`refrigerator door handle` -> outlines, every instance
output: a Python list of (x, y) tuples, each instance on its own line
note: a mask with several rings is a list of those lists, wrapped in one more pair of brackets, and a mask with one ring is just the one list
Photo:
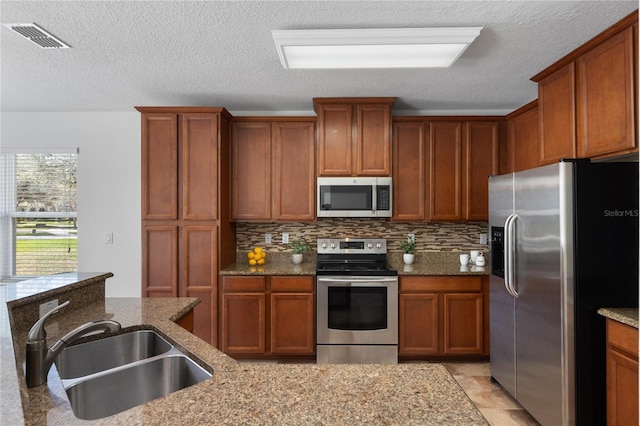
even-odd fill
[(517, 214), (510, 214), (507, 218), (505, 222), (504, 254), (505, 276), (504, 282), (505, 288), (510, 295), (514, 297), (518, 297), (515, 287), (515, 223), (517, 219)]
[(508, 266), (509, 274), (509, 283), (510, 293), (513, 297), (517, 298), (519, 296), (516, 287), (516, 223), (518, 219), (518, 215), (514, 213), (510, 217), (508, 225), (508, 250), (509, 262)]

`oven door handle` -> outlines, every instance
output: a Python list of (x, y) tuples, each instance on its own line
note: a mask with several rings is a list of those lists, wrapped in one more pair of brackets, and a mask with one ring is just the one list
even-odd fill
[(397, 282), (397, 277), (346, 277), (344, 278), (318, 278), (318, 281), (323, 283), (328, 282), (348, 283), (351, 282)]

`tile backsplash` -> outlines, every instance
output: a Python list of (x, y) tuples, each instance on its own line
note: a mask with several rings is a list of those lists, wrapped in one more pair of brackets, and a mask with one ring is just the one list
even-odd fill
[[(429, 223), (419, 223), (391, 222), (383, 219), (330, 218), (319, 219), (315, 222), (259, 223), (238, 222), (236, 231), (237, 241), (237, 251), (246, 251), (254, 247), (258, 246), (269, 252), (289, 252), (290, 248), (282, 242), (282, 233), (288, 233), (290, 241), (302, 237), (315, 251), (317, 238), (350, 237), (375, 237), (387, 239), (389, 252), (400, 251), (400, 243), (406, 239), (409, 233), (415, 234), (416, 242), (416, 248), (417, 252), (466, 251), (474, 249), (488, 251), (488, 244), (480, 244), (480, 234), (488, 234), (488, 224), (484, 222), (460, 223), (447, 222)], [(272, 236), (272, 244), (265, 244), (265, 236), (269, 232)]]

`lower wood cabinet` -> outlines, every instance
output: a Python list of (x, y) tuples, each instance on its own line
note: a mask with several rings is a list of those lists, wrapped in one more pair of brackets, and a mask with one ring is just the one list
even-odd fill
[(400, 281), (399, 308), (399, 356), (413, 357), (426, 356), (485, 356), (489, 354), (488, 325), (488, 278), (479, 276), (401, 276)]
[(220, 321), (221, 351), (233, 356), (302, 355), (315, 355), (315, 289), (313, 277), (309, 276), (223, 276), (221, 281), (220, 296)]
[(638, 425), (639, 417), (638, 396), (638, 330), (634, 328), (611, 319), (606, 319), (607, 341), (606, 357), (607, 367), (607, 425)]

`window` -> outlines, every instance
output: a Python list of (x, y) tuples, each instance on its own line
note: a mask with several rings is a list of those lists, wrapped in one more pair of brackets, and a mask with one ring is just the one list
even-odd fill
[(0, 276), (1, 280), (21, 279), (77, 270), (77, 150), (8, 150), (3, 149), (0, 159), (2, 180), (0, 206), (1, 210), (0, 225), (0, 237), (2, 245), (0, 264)]

